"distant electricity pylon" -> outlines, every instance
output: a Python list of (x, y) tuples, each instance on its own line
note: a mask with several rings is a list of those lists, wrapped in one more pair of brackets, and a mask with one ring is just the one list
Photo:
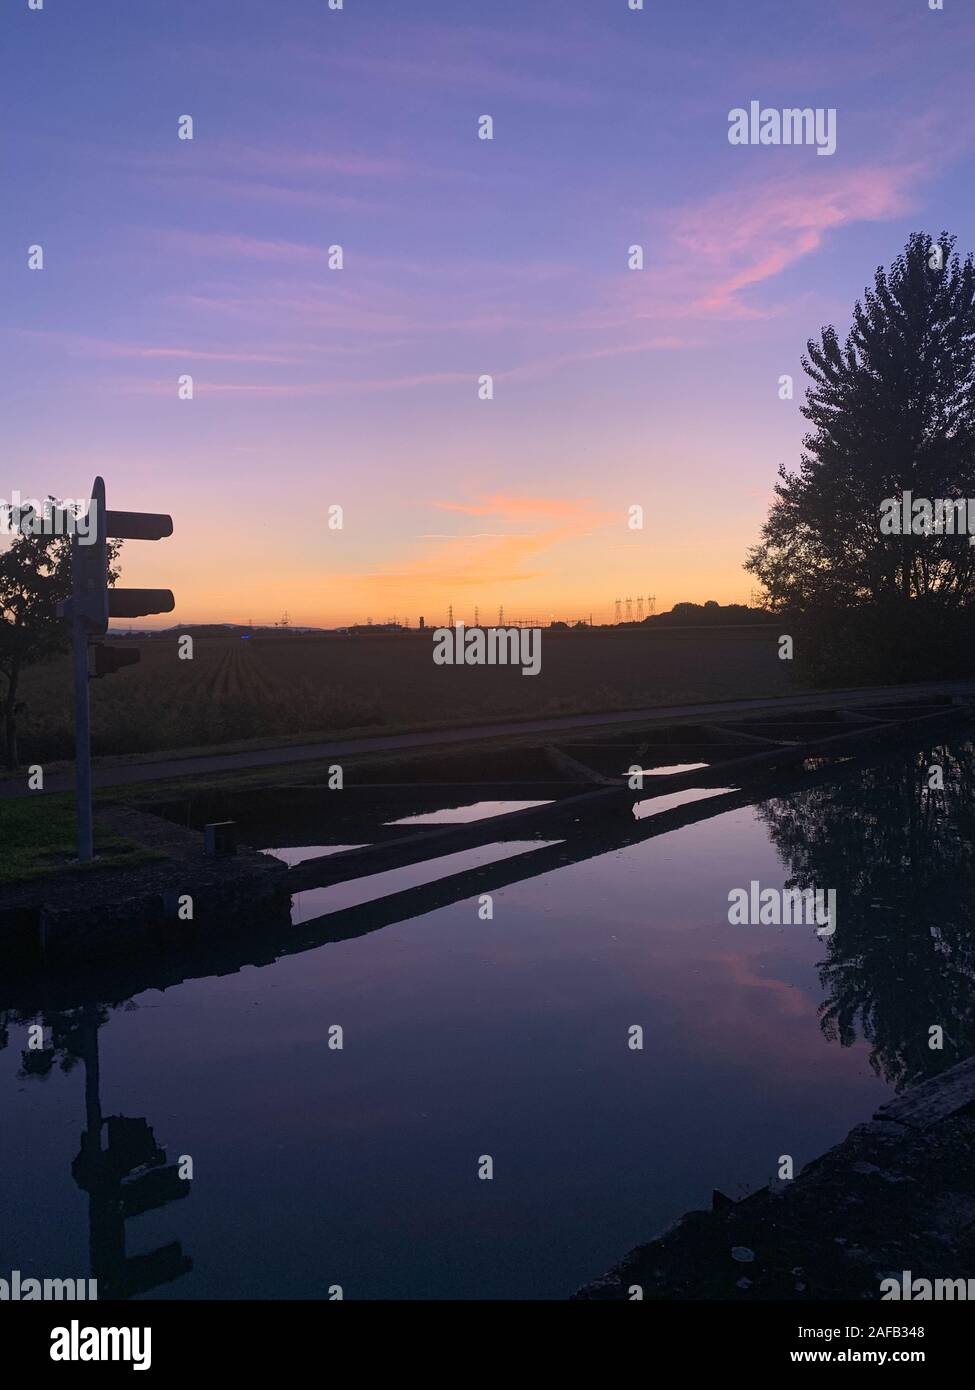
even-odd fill
[(479, 609), (478, 605), (475, 605), (474, 612), (474, 626), (475, 628), (479, 627)]
[(638, 622), (642, 622), (644, 618), (644, 596), (641, 595), (637, 597), (637, 618)]
[(648, 601), (648, 614), (651, 615), (655, 614), (655, 602), (656, 604), (655, 596), (649, 596)]
[(617, 625), (621, 623), (622, 619), (622, 600), (618, 597), (615, 601), (615, 622)]
[(502, 604), (499, 607), (498, 619), (498, 623), (499, 627), (504, 627), (504, 609)]
[(448, 627), (452, 627), (454, 625), (453, 608), (451, 603), (448, 608)]
[(626, 622), (630, 624), (633, 620), (633, 601), (631, 597), (627, 597), (625, 601)]

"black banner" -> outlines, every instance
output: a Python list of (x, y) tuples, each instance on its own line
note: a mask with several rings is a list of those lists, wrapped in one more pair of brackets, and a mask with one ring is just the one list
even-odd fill
[(578, 1374), (580, 1353), (596, 1355), (609, 1378), (622, 1356), (635, 1357), (648, 1373), (673, 1368), (747, 1374), (759, 1370), (784, 1374), (803, 1365), (874, 1365), (913, 1369), (949, 1369), (968, 1348), (973, 1323), (967, 1306), (955, 1303), (809, 1304), (630, 1303), (626, 1304), (319, 1301), (299, 1302), (126, 1302), (97, 1305), (24, 1303), (0, 1309), (0, 1337), (21, 1372), (44, 1371), (48, 1366), (164, 1376), (195, 1369), (253, 1374), (316, 1365), (324, 1374), (340, 1355), (361, 1357), (363, 1370), (372, 1371), (385, 1354), (396, 1356), (400, 1375), (451, 1368), (454, 1374), (483, 1373), (494, 1363), (508, 1376), (516, 1363), (526, 1371), (540, 1358), (548, 1373), (564, 1364)]

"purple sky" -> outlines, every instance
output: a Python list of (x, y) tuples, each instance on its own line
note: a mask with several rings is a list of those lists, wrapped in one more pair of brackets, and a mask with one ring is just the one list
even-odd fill
[[(914, 230), (956, 232), (961, 250), (974, 248), (971, 103), (975, 18), (967, 0), (931, 12), (927, 0), (649, 0), (641, 13), (619, 0), (349, 0), (336, 12), (323, 0), (46, 0), (42, 11), (8, 0), (0, 17), (5, 119), (0, 346), (4, 428), (0, 494), (84, 496), (96, 471), (107, 478), (110, 505), (171, 511), (177, 534), (157, 546), (127, 546), (124, 582), (172, 586), (181, 620), (277, 618), (313, 623), (472, 615), (612, 616), (613, 598), (655, 594), (659, 610), (680, 599), (748, 600), (752, 585), (740, 565), (765, 515), (778, 463), (796, 464), (802, 435), (800, 353), (825, 322), (846, 331), (853, 301)], [(837, 151), (828, 157), (807, 146), (731, 146), (728, 112), (755, 99), (765, 107), (836, 108)], [(796, 400), (779, 400), (781, 374), (795, 375)], [(627, 269), (630, 245), (644, 246), (644, 270)], [(494, 400), (477, 399), (481, 374), (494, 376)], [(481, 115), (494, 117), (494, 140), (476, 138)], [(632, 504), (646, 509), (643, 531), (626, 525)], [(343, 246), (344, 269), (329, 270), (328, 246)], [(43, 245), (44, 270), (26, 268), (32, 245)], [(178, 140), (180, 116), (193, 116), (194, 140)], [(345, 509), (342, 530), (327, 526), (330, 505)], [(182, 375), (193, 375), (194, 399), (178, 399)]]

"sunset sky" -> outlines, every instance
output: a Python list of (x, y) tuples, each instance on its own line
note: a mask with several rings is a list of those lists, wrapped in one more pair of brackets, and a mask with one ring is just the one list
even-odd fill
[[(174, 538), (124, 550), (124, 583), (173, 587), (180, 621), (290, 619), (316, 625), (402, 618), (490, 615), (612, 618), (614, 598), (655, 594), (658, 612), (679, 600), (747, 601), (754, 585), (740, 567), (766, 513), (778, 464), (796, 465), (803, 433), (801, 352), (825, 322), (846, 332), (852, 303), (913, 230), (956, 232), (961, 250), (975, 249), (974, 13), (968, 0), (931, 12), (926, 0), (650, 0), (636, 13), (622, 0), (347, 0), (339, 12), (322, 0), (50, 0), (41, 12), (7, 0), (0, 18), (5, 126), (0, 234), (1, 494), (83, 496), (100, 472), (112, 506), (172, 512)], [(836, 107), (837, 150), (728, 144), (728, 111), (754, 100), (767, 107)], [(795, 375), (796, 399), (779, 400), (780, 374)], [(495, 399), (478, 400), (477, 378), (493, 374)], [(626, 268), (632, 243), (645, 246), (645, 269)], [(494, 141), (477, 139), (478, 117), (493, 116)], [(43, 245), (44, 270), (27, 269), (28, 247)], [(645, 529), (629, 530), (626, 510), (643, 505)], [(194, 400), (178, 399), (178, 378), (193, 375)], [(177, 139), (180, 116), (193, 116), (194, 140)], [(331, 244), (344, 247), (344, 269), (328, 270)], [(331, 504), (344, 507), (344, 529), (328, 529)]]

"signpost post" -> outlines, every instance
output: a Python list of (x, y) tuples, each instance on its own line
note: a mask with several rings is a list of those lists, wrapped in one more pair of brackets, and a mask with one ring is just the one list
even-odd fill
[(59, 615), (71, 622), (75, 700), (76, 774), (79, 861), (88, 862), (93, 858), (93, 835), (90, 736), (89, 678), (104, 676), (139, 660), (139, 653), (100, 645), (111, 617), (132, 618), (173, 611), (176, 603), (170, 590), (117, 589), (109, 586), (107, 542), (109, 538), (156, 540), (173, 534), (172, 517), (162, 514), (110, 511), (106, 509), (104, 481), (99, 477), (94, 481), (88, 515), (87, 535), (83, 542), (76, 529), (72, 537), (72, 596), (59, 606)]

